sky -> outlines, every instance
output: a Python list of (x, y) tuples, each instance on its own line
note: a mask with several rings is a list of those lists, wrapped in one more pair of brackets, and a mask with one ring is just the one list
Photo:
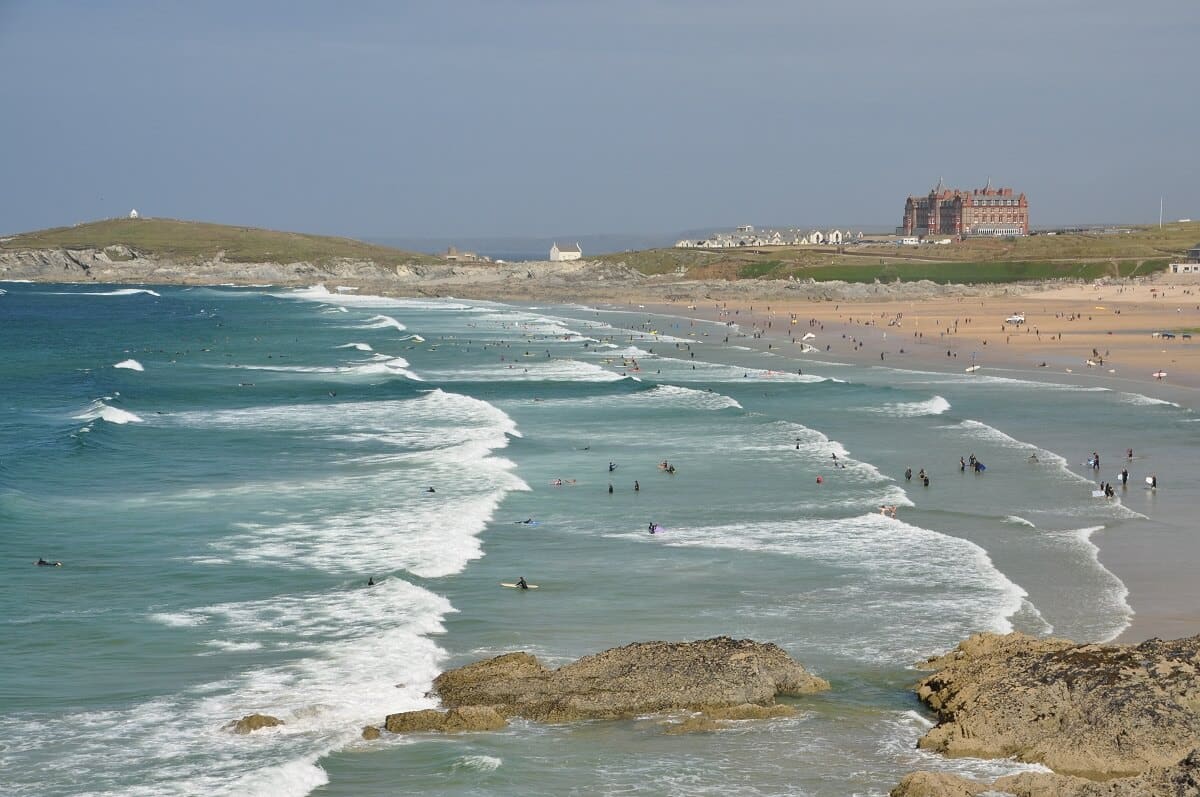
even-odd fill
[(1166, 218), (1200, 217), (1200, 2), (1196, 0), (909, 0), (577, 0), (495, 0), (423, 2), (240, 2), (0, 0), (0, 232), (23, 231), (127, 214), (131, 207), (149, 215), (359, 237), (564, 236), (598, 233), (661, 233), (738, 225), (891, 228), (900, 223), (906, 195), (925, 193), (938, 181), (969, 189), (991, 181), (1029, 195), (1032, 225), (1156, 221), (1162, 196)]

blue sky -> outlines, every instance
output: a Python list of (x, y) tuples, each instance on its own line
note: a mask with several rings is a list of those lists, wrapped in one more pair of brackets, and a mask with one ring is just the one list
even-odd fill
[(905, 195), (927, 191), (940, 176), (950, 185), (980, 187), (987, 178), (1030, 194), (1033, 224), (1155, 220), (1162, 194), (1168, 218), (1200, 216), (1200, 62), (1195, 59), (1200, 7), (1196, 0), (1080, 0), (784, 2), (482, 0), (478, 2), (73, 2), (0, 0), (0, 231), (19, 231), (123, 214), (135, 206), (146, 214), (355, 236), (481, 236), (667, 232), (742, 223), (887, 227), (899, 223)]

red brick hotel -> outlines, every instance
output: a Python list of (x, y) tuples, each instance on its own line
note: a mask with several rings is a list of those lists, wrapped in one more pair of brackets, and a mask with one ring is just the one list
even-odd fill
[(946, 189), (940, 180), (937, 185), (927, 196), (909, 196), (905, 203), (903, 233), (907, 236), (924, 236), (949, 235), (962, 237), (983, 236), (1007, 237), (1029, 235), (1028, 201), (1024, 193), (1015, 196), (1012, 188), (992, 188), (990, 181), (985, 188), (970, 190)]

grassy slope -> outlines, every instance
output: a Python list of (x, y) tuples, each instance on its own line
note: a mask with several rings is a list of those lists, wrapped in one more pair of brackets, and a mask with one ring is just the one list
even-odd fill
[(974, 239), (943, 246), (899, 247), (884, 245), (845, 248), (841, 253), (835, 247), (778, 247), (718, 250), (660, 249), (600, 256), (599, 261), (623, 262), (647, 274), (669, 274), (685, 268), (688, 278), (787, 278), (848, 281), (857, 282), (928, 279), (940, 282), (1007, 282), (1044, 279), (1144, 275), (1163, 268), (1172, 259), (1200, 241), (1200, 221), (1134, 229), (1130, 234), (1036, 236), (1018, 239)]
[(55, 248), (98, 248), (123, 244), (143, 253), (180, 258), (213, 258), (221, 250), (226, 260), (237, 262), (297, 262), (326, 263), (336, 258), (370, 260), (383, 265), (439, 261), (433, 256), (365, 243), (353, 239), (312, 235), (169, 219), (111, 219), (17, 235), (0, 243), (0, 250)]

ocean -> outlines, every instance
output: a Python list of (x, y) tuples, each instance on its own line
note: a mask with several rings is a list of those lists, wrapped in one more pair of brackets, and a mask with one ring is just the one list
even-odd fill
[[(1132, 392), (1006, 376), (854, 366), (783, 355), (734, 326), (618, 308), (382, 298), (312, 289), (4, 284), (1, 299), (0, 545), (5, 574), (0, 586), (0, 792), (9, 795), (881, 795), (918, 767), (993, 777), (1028, 767), (1010, 761), (943, 760), (914, 748), (931, 721), (910, 691), (920, 674), (912, 665), (976, 632), (1020, 630), (1093, 642), (1117, 637), (1133, 617), (1125, 584), (1103, 562), (1104, 537), (1163, 534), (1171, 506), (1141, 484), (1145, 474), (1185, 473), (1199, 431), (1191, 410)], [(721, 634), (778, 643), (834, 689), (799, 701), (797, 716), (689, 736), (664, 736), (660, 718), (550, 726), (519, 720), (497, 733), (360, 740), (361, 728), (397, 711), (434, 707), (429, 684), (442, 669), (520, 649), (555, 665), (632, 640), (696, 640)], [(280, 717), (285, 725), (243, 736), (222, 727), (252, 711)], [(1112, 501), (1092, 497), (1097, 480), (1113, 481), (1127, 464), (1134, 478)], [(987, 469), (959, 471), (959, 458), (974, 455)], [(524, 575), (538, 592), (500, 588)], [(1102, 453), (1099, 472), (1084, 463), (1091, 451)]]

